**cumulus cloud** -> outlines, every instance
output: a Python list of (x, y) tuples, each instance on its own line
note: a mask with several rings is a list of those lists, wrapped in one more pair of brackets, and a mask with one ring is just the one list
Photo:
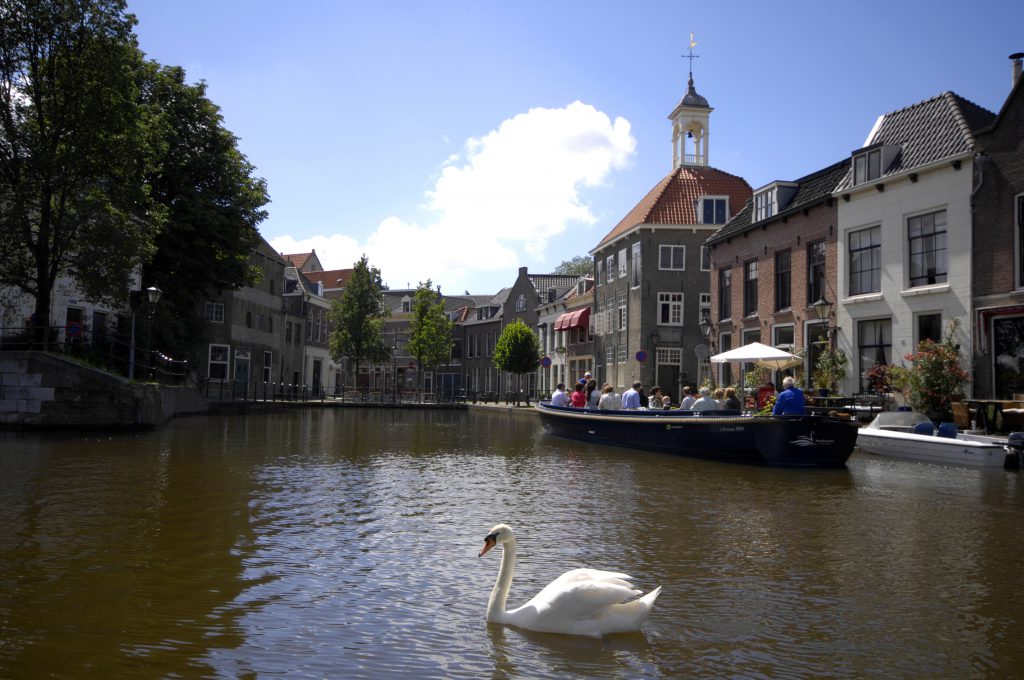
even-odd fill
[(637, 147), (628, 121), (620, 117), (612, 121), (606, 114), (578, 101), (563, 108), (535, 108), (502, 122), (498, 128), (479, 138), (468, 139), (460, 153), (448, 157), (441, 166), (434, 187), (426, 193), (423, 207), (431, 217), (425, 225), (391, 216), (383, 220), (362, 244), (345, 235), (319, 236), (299, 241), (287, 237), (271, 241), (279, 252), (308, 252), (313, 247), (326, 268), (347, 268), (365, 251), (371, 263), (380, 268), (385, 281), (396, 287), (430, 278), (452, 288), (460, 288), (469, 272), (509, 268), (520, 262), (520, 251), (539, 258), (549, 239), (564, 232), (572, 223), (591, 224), (596, 220), (580, 191), (602, 185), (613, 171), (623, 167), (631, 161)]

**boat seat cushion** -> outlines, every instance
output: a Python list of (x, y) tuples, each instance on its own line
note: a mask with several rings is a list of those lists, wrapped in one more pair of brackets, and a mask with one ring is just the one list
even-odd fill
[(914, 427), (913, 432), (914, 434), (925, 435), (932, 435), (934, 432), (934, 426), (930, 423), (917, 423)]
[(944, 422), (940, 424), (937, 434), (938, 437), (957, 438), (957, 426), (953, 423)]

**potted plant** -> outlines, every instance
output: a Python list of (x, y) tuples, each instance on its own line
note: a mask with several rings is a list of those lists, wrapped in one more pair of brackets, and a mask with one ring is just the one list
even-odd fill
[(955, 319), (950, 325), (941, 342), (927, 339), (920, 342), (916, 352), (906, 355), (905, 359), (911, 364), (906, 369), (904, 392), (911, 406), (916, 410), (924, 413), (934, 420), (950, 420), (951, 402), (964, 399), (964, 386), (970, 379), (968, 373), (960, 366), (960, 346), (954, 341), (958, 324)]
[(827, 396), (829, 391), (838, 392), (839, 383), (846, 378), (848, 366), (848, 358), (842, 351), (829, 346), (824, 349), (816, 361), (814, 372), (814, 382), (823, 396)]

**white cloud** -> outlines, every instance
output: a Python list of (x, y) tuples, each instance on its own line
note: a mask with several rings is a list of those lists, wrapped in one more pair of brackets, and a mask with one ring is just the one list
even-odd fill
[(384, 219), (362, 245), (344, 235), (319, 236), (299, 241), (286, 237), (270, 241), (279, 252), (308, 252), (313, 247), (327, 269), (348, 267), (365, 252), (393, 288), (430, 278), (448, 289), (461, 289), (469, 272), (513, 268), (521, 261), (520, 250), (535, 257), (543, 255), (548, 239), (564, 232), (572, 223), (590, 224), (596, 221), (580, 190), (600, 186), (613, 171), (627, 165), (635, 154), (636, 140), (631, 134), (629, 122), (621, 117), (614, 120), (591, 106), (578, 101), (559, 109), (535, 108), (502, 122), (500, 126), (482, 137), (468, 139), (460, 153), (444, 160), (434, 188), (426, 193), (424, 207), (433, 217), (430, 224), (421, 225), (392, 216)]

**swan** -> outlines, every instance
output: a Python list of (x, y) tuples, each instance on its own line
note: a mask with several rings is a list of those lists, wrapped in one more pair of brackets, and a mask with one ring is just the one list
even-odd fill
[(525, 605), (506, 611), (506, 601), (513, 577), (516, 555), (516, 540), (512, 528), (504, 524), (498, 524), (491, 529), (477, 557), (481, 557), (497, 545), (502, 546), (503, 553), (498, 576), (489, 598), (486, 619), (490, 622), (507, 624), (538, 632), (559, 633), (597, 637), (608, 634), (638, 631), (642, 622), (648, 615), (661, 590), (661, 586), (638, 598), (642, 591), (634, 589), (627, 574), (584, 568), (567, 571), (544, 588)]

